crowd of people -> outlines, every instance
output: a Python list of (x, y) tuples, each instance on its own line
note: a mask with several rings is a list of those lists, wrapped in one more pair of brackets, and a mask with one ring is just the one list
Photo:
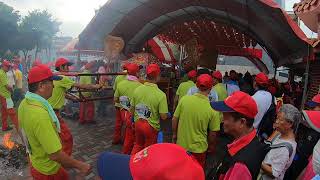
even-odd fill
[[(170, 113), (165, 95), (157, 88), (156, 83), (160, 76), (155, 77), (151, 74), (154, 64), (147, 67), (147, 78), (146, 82), (139, 81), (138, 73), (139, 69), (137, 65), (127, 63), (123, 68), (129, 74), (117, 77), (114, 88), (115, 92), (115, 100), (117, 109), (116, 126), (113, 143), (118, 144), (121, 140), (121, 124), (126, 127), (124, 138), (123, 154), (137, 156), (137, 152), (146, 147), (153, 147), (157, 142), (157, 134), (159, 133), (161, 120), (170, 120), (172, 116), (172, 143), (184, 148), (202, 167), (207, 179), (292, 179), (305, 178), (310, 175), (310, 171), (302, 171), (307, 167), (312, 151), (319, 139), (319, 129), (314, 129), (320, 116), (318, 114), (312, 117), (304, 115), (298, 110), (300, 106), (302, 89), (300, 83), (286, 83), (282, 84), (273, 79), (269, 79), (267, 75), (263, 73), (252, 75), (247, 72), (244, 76), (232, 70), (223, 77), (220, 71), (213, 72), (204, 68), (187, 72), (187, 79), (178, 86), (174, 100), (172, 115)], [(105, 179), (112, 177), (119, 177), (117, 172), (105, 173), (111, 165), (106, 161), (127, 157), (105, 152), (100, 159), (100, 175)], [(213, 168), (206, 166), (207, 155), (214, 155), (218, 151), (224, 151), (222, 162), (217, 162)], [(311, 102), (307, 103), (307, 107), (316, 110), (314, 106), (319, 106), (318, 94)], [(221, 141), (227, 141), (224, 149), (216, 149)], [(306, 136), (308, 132), (314, 133), (307, 138), (298, 138), (302, 135)], [(130, 170), (128, 176), (136, 177)], [(316, 119), (313, 121), (305, 121), (309, 118)], [(313, 177), (317, 173), (313, 171)], [(303, 166), (300, 162), (305, 161)]]
[[(307, 103), (308, 110), (299, 111), (302, 89), (299, 83), (289, 83), (281, 84), (262, 73), (253, 76), (248, 72), (243, 75), (233, 70), (223, 76), (221, 72), (204, 68), (191, 70), (186, 73), (187, 79), (178, 86), (172, 109), (165, 93), (157, 85), (161, 77), (161, 67), (157, 64), (148, 64), (142, 74), (141, 66), (133, 63), (127, 63), (122, 66), (124, 74), (116, 77), (113, 84), (115, 113), (113, 144), (122, 144), (122, 154), (103, 152), (97, 160), (99, 179), (164, 179), (222, 179), (226, 180), (241, 179), (311, 179), (320, 173), (319, 141), (320, 135), (320, 95), (316, 95), (312, 100)], [(18, 75), (12, 76), (21, 77), (24, 70), (19, 70), (19, 62), (13, 63), (3, 60), (0, 72), (0, 96), (2, 111), (2, 131), (10, 130), (7, 124), (7, 116), (9, 116), (26, 146), (30, 159), (32, 177), (37, 180), (54, 179), (69, 179), (67, 169), (74, 168), (84, 175), (91, 173), (91, 165), (72, 158), (73, 140), (71, 132), (60, 113), (65, 104), (67, 92), (74, 88), (89, 91), (82, 94), (86, 97), (90, 97), (93, 90), (102, 90), (109, 78), (102, 75), (96, 85), (89, 76), (81, 76), (78, 83), (64, 74), (69, 72), (72, 64), (68, 59), (59, 58), (54, 63), (55, 75), (49, 67), (40, 63), (34, 64), (28, 71), (27, 90), (23, 99), (23, 89), (16, 78), (14, 78), (15, 85), (10, 84), (10, 71)], [(94, 123), (94, 102), (80, 102), (79, 124)], [(172, 139), (167, 143), (159, 143), (164, 141), (160, 135), (161, 129), (160, 121), (171, 121), (172, 129)], [(217, 159), (213, 166), (208, 166), (208, 156), (214, 156), (222, 153), (222, 157)], [(85, 63), (82, 69), (84, 73), (93, 73), (93, 63)], [(15, 111), (15, 102), (19, 102), (18, 115)], [(98, 72), (105, 73), (103, 69), (99, 68)], [(147, 77), (138, 77), (144, 73)]]

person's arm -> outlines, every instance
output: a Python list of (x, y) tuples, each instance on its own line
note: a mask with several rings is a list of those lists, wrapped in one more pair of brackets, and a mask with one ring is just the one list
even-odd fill
[(172, 143), (176, 143), (177, 139), (177, 132), (179, 120), (180, 119), (174, 116), (172, 120), (172, 133), (173, 131), (172, 139)]
[(50, 159), (59, 163), (65, 168), (74, 168), (79, 170), (81, 174), (86, 175), (88, 175), (91, 170), (91, 166), (89, 164), (76, 160), (69, 156), (61, 150), (57, 152), (49, 155), (49, 157)]
[(80, 89), (93, 90), (102, 88), (102, 85), (100, 84), (84, 84), (76, 83), (72, 86)]
[(119, 89), (116, 89), (114, 95), (114, 103), (119, 103), (119, 99), (120, 95)]
[(273, 178), (277, 178), (280, 177), (285, 168), (287, 163), (289, 160), (289, 150), (285, 147), (280, 147), (282, 148), (271, 149), (266, 156), (265, 160), (264, 161), (261, 166), (261, 169), (269, 176)]
[(208, 138), (208, 152), (212, 154), (216, 151), (215, 150), (217, 143), (217, 133), (218, 135), (217, 131), (209, 131)]
[(208, 151), (209, 153), (213, 153), (215, 152), (215, 148), (217, 143), (217, 133), (220, 129), (220, 114), (217, 112), (213, 110), (211, 112), (211, 118), (209, 122), (208, 129), (209, 129), (208, 140)]
[(179, 97), (179, 95), (176, 95), (174, 99), (173, 109), (174, 111), (178, 103)]
[(273, 176), (272, 167), (272, 166), (268, 164), (262, 163), (261, 168), (264, 172), (264, 173), (272, 178), (276, 178)]
[(62, 145), (54, 127), (48, 114), (44, 112), (40, 112), (42, 113), (39, 113), (39, 119), (35, 120), (35, 124), (33, 128), (33, 132), (35, 136), (39, 142), (44, 151), (48, 154), (49, 154), (49, 158), (54, 161), (61, 163), (62, 166), (68, 168), (74, 168), (78, 169), (82, 173), (87, 174), (90, 170), (91, 169), (90, 165), (84, 163), (76, 160), (70, 157), (62, 151)]
[(160, 113), (160, 116), (161, 120), (167, 120), (168, 118), (168, 114), (166, 113)]
[(166, 96), (163, 92), (163, 96), (160, 101), (159, 106), (159, 112), (161, 120), (167, 120), (168, 116), (168, 108)]
[(181, 110), (181, 104), (183, 101), (183, 99), (180, 100), (182, 101), (179, 101), (178, 105), (174, 113), (172, 120), (172, 133), (173, 131), (172, 143), (176, 143), (177, 139), (177, 134), (179, 121)]
[(180, 95), (181, 91), (180, 93), (181, 89), (181, 84), (180, 84), (176, 92), (175, 99), (174, 97), (173, 111), (177, 108), (176, 107), (178, 104), (179, 99)]

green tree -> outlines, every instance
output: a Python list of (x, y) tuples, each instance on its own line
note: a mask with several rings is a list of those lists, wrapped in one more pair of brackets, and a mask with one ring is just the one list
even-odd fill
[(30, 36), (26, 37), (24, 37), (27, 41), (28, 37), (30, 37), (34, 40), (30, 40), (30, 42), (25, 44), (27, 46), (24, 48), (26, 52), (27, 51), (29, 47), (29, 45), (36, 48), (36, 55), (42, 49), (48, 50), (51, 47), (53, 38), (59, 30), (59, 27), (61, 23), (54, 19), (50, 13), (45, 10), (41, 11), (39, 10), (35, 10), (31, 12), (30, 11), (28, 15), (23, 18), (19, 28), (21, 36), (28, 35)]
[(12, 37), (16, 37), (18, 33), (18, 23), (20, 19), (20, 16), (18, 11), (16, 11), (11, 7), (7, 5), (2, 2), (0, 2), (0, 43), (0, 56), (1, 58), (4, 54), (6, 52), (13, 47), (14, 47), (15, 43), (12, 41)]

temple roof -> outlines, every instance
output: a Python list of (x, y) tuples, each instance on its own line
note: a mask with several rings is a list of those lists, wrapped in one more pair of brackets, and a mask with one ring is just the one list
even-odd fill
[[(263, 47), (277, 66), (293, 63), (293, 60), (306, 56), (308, 51), (309, 41), (305, 35), (295, 22), (272, 0), (187, 0), (110, 0), (103, 6), (80, 35), (78, 47), (82, 49), (90, 49), (103, 50), (105, 36), (109, 34), (122, 37), (126, 44), (124, 51), (125, 54), (140, 52), (146, 41), (161, 33), (168, 34), (175, 25), (182, 24), (189, 22), (206, 20), (208, 22), (213, 22), (217, 24), (219, 28), (217, 32), (223, 32), (223, 35), (216, 45), (223, 46), (235, 45), (239, 48), (251, 47), (257, 43)], [(210, 35), (203, 33), (191, 35), (199, 39), (215, 42), (217, 34)], [(206, 23), (198, 23), (199, 31), (205, 31)], [(178, 30), (181, 32), (189, 32), (186, 28)], [(223, 37), (228, 39), (229, 35), (231, 40), (223, 41)], [(192, 25), (194, 29), (198, 25)], [(244, 46), (242, 47), (244, 41)]]
[(300, 2), (295, 4), (293, 8), (296, 15), (304, 22), (306, 26), (314, 32), (317, 32), (318, 30), (318, 15), (320, 12), (320, 0), (304, 0)]

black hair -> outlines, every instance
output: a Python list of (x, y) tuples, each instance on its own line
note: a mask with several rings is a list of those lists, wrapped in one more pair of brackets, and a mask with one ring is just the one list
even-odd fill
[[(56, 71), (60, 71), (61, 70), (60, 67), (56, 67), (55, 69)], [(69, 66), (66, 64), (62, 65), (60, 65), (64, 68), (65, 66)]]
[(257, 82), (257, 86), (259, 90), (261, 90), (268, 91), (268, 87), (266, 86), (259, 85)]
[(46, 79), (39, 82), (37, 82), (30, 84), (28, 84), (28, 91), (32, 93), (35, 93), (38, 89), (40, 83), (42, 82), (46, 82), (51, 81), (50, 79)]
[(254, 119), (246, 117), (246, 116), (240, 113), (236, 112), (232, 112), (231, 115), (235, 120), (235, 121), (239, 121), (237, 120), (244, 118), (242, 119), (246, 119), (246, 125), (249, 129), (250, 128), (253, 126)]
[(197, 70), (197, 76), (199, 76), (203, 74), (206, 74), (211, 75), (210, 70), (209, 70), (205, 68)]
[(37, 83), (28, 84), (28, 88), (29, 92), (34, 93), (38, 90), (39, 84), (41, 82), (35, 82)]
[(154, 80), (152, 81), (156, 80), (156, 77), (154, 77), (151, 75), (152, 76), (148, 75), (147, 74), (147, 79), (150, 80)]
[(237, 74), (235, 70), (231, 70), (229, 74), (233, 73)]

